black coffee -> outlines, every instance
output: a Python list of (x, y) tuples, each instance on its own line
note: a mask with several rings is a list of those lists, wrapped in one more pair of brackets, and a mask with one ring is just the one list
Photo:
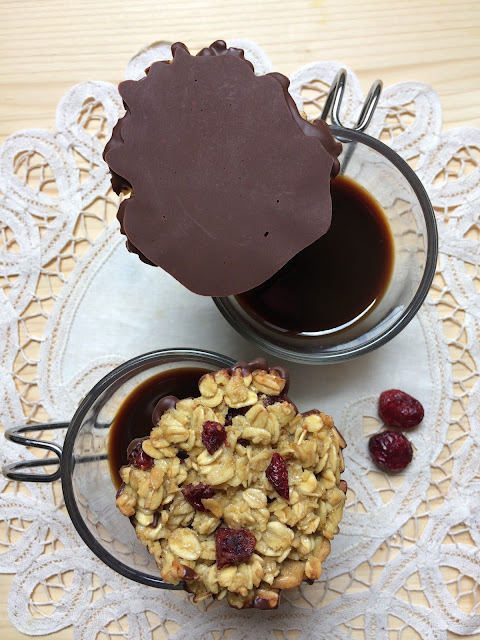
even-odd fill
[(195, 397), (199, 396), (198, 382), (202, 375), (212, 370), (195, 367), (184, 367), (163, 372), (152, 377), (142, 383), (127, 396), (121, 405), (110, 428), (108, 443), (108, 456), (111, 478), (117, 490), (121, 483), (119, 472), (120, 467), (127, 464), (127, 449), (132, 440), (148, 436), (153, 428), (152, 419), (152, 413), (158, 401), (165, 396), (173, 395), (179, 398)]
[(344, 176), (339, 176), (331, 182), (332, 208), (332, 225), (327, 233), (292, 259), (270, 279), (261, 285), (235, 297), (248, 314), (264, 325), (284, 333), (303, 335), (337, 331), (351, 324), (365, 315), (376, 305), (386, 291), (392, 274), (394, 255), (394, 243), (389, 223), (381, 207), (375, 199), (356, 182)]

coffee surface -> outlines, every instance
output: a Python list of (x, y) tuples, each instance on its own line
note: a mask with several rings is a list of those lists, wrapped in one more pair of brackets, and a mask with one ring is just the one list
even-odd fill
[(199, 396), (198, 383), (199, 379), (211, 370), (198, 367), (185, 367), (166, 371), (151, 377), (142, 383), (127, 396), (121, 405), (115, 417), (110, 430), (108, 444), (108, 458), (112, 481), (117, 489), (121, 483), (119, 472), (120, 467), (127, 464), (127, 450), (130, 443), (135, 439), (148, 437), (153, 427), (152, 420), (152, 414), (159, 401), (166, 396), (175, 396), (179, 398), (195, 397)]
[(247, 313), (261, 323), (281, 332), (302, 335), (339, 331), (367, 314), (379, 301), (387, 289), (392, 273), (394, 258), (394, 243), (389, 223), (379, 203), (356, 182), (344, 176), (339, 176), (331, 181), (332, 209), (332, 224), (327, 233), (293, 258), (271, 278), (260, 286), (237, 296), (238, 301)]

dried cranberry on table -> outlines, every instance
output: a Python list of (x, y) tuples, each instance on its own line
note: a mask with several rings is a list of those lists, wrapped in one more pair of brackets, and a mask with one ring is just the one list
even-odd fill
[(228, 566), (234, 566), (247, 561), (251, 556), (254, 550), (256, 543), (255, 535), (247, 529), (234, 529), (221, 527), (215, 531), (216, 560), (217, 568), (221, 569)]
[(208, 512), (209, 510), (203, 505), (202, 500), (212, 498), (214, 494), (213, 490), (210, 485), (202, 483), (195, 485), (192, 483), (183, 486), (181, 490), (186, 500), (197, 510), (203, 512)]
[(128, 462), (136, 468), (142, 470), (147, 470), (151, 469), (154, 465), (154, 459), (145, 452), (142, 447), (142, 443), (140, 440), (128, 453)]
[(274, 453), (270, 463), (265, 473), (267, 478), (279, 495), (287, 500), (289, 499), (288, 470), (284, 458), (278, 453)]
[(369, 440), (369, 450), (372, 457), (376, 464), (383, 469), (390, 471), (398, 471), (403, 469), (411, 462), (413, 455), (413, 447), (407, 438), (401, 433), (389, 430), (373, 435)]
[(412, 396), (398, 389), (390, 389), (382, 393), (379, 398), (378, 409), (379, 414), (383, 421), (389, 426), (405, 429), (408, 429), (418, 425), (423, 420), (424, 414), (424, 410), (422, 404)]
[(202, 437), (202, 442), (211, 456), (225, 441), (227, 436), (225, 428), (218, 422), (212, 421), (207, 421), (203, 424)]

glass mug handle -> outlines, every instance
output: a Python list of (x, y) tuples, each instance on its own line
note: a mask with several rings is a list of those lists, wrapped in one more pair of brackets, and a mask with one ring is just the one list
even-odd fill
[[(337, 127), (346, 128), (342, 123), (340, 117), (340, 111), (345, 89), (347, 78), (347, 71), (342, 67), (337, 73), (330, 88), (321, 114), (319, 119), (326, 120), (330, 114), (332, 123)], [(351, 128), (356, 131), (365, 131), (369, 125), (372, 119), (377, 106), (382, 91), (383, 85), (382, 81), (378, 79), (372, 84), (363, 105), (356, 124)]]
[[(2, 470), (4, 476), (10, 480), (25, 482), (40, 482), (44, 483), (56, 481), (60, 476), (61, 468), (62, 447), (52, 442), (26, 437), (22, 434), (44, 430), (51, 430), (64, 429), (69, 426), (69, 422), (58, 422), (54, 423), (47, 423), (32, 425), (25, 425), (11, 428), (5, 431), (4, 435), (6, 439), (12, 442), (26, 446), (49, 450), (56, 454), (56, 459), (35, 459), (21, 461), (5, 465)], [(48, 474), (43, 474), (27, 473), (20, 470), (41, 467), (51, 466), (58, 465), (57, 469), (53, 472)]]
[[(342, 67), (337, 73), (330, 88), (321, 114), (319, 119), (326, 120), (329, 115), (334, 126), (344, 129), (347, 129), (340, 119), (340, 111), (347, 81), (347, 71)], [(356, 123), (351, 129), (355, 131), (363, 132), (367, 129), (371, 122), (379, 101), (383, 86), (382, 80), (377, 79), (372, 85), (365, 99), (359, 116)], [(352, 157), (357, 143), (352, 141), (342, 159), (340, 173), (345, 173), (347, 167)]]

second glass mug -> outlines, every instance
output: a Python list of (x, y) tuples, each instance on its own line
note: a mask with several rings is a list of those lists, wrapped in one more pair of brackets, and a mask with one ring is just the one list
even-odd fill
[[(26, 482), (52, 482), (60, 478), (66, 507), (73, 524), (84, 541), (97, 557), (118, 573), (134, 581), (150, 586), (169, 589), (183, 589), (183, 583), (175, 585), (163, 581), (154, 559), (138, 539), (130, 522), (116, 507), (116, 488), (111, 478), (108, 456), (108, 439), (114, 418), (123, 400), (139, 385), (151, 377), (170, 370), (186, 367), (213, 370), (229, 368), (236, 362), (221, 354), (195, 349), (164, 349), (138, 356), (117, 367), (94, 386), (81, 403), (70, 423), (58, 423), (12, 428), (5, 433), (6, 438), (16, 443), (49, 450), (57, 455), (55, 459), (40, 459), (26, 460), (8, 465), (2, 471), (8, 479)], [(54, 429), (63, 429), (68, 427), (63, 447), (51, 442), (35, 440), (24, 436), (29, 432)], [(52, 473), (26, 473), (25, 469), (48, 466), (53, 464), (59, 467)]]

